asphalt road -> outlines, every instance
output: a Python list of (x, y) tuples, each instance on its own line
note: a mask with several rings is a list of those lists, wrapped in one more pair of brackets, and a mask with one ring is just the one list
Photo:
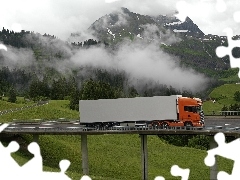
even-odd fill
[(240, 127), (240, 117), (225, 117), (227, 118), (223, 117), (207, 117), (205, 120), (205, 126), (221, 126), (236, 127)]
[[(14, 123), (8, 127), (11, 128), (37, 128), (35, 127), (42, 128), (81, 128), (81, 127), (78, 120), (73, 120), (69, 122), (60, 122), (56, 120), (56, 121), (39, 122), (33, 123)], [(206, 117), (205, 120), (205, 126), (219, 126), (236, 127), (240, 127), (240, 117), (231, 117), (233, 118), (227, 117)]]
[(240, 136), (240, 118), (231, 119), (222, 117), (220, 118), (210, 117), (205, 119), (206, 125), (205, 123), (205, 128), (196, 128), (198, 127), (188, 128), (184, 127), (178, 128), (170, 128), (166, 130), (162, 129), (157, 129), (150, 127), (138, 127), (140, 128), (117, 126), (119, 127), (114, 127), (107, 130), (104, 128), (97, 129), (93, 128), (86, 128), (79, 125), (79, 120), (65, 121), (58, 121), (60, 120), (52, 121), (47, 121), (35, 120), (31, 122), (26, 123), (26, 121), (22, 123), (13, 122), (13, 123), (2, 131), (2, 133), (14, 134), (18, 133), (22, 134), (26, 133), (35, 134), (54, 134), (52, 135), (61, 134), (74, 134), (72, 135), (81, 134), (95, 135), (98, 134), (134, 134), (141, 132), (142, 135), (144, 133), (149, 135), (158, 133), (159, 134), (195, 134), (212, 135), (218, 132), (224, 132), (226, 136)]

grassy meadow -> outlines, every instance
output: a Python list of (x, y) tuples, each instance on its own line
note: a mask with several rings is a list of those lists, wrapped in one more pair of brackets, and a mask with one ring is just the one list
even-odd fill
[[(71, 119), (79, 119), (79, 112), (71, 110), (68, 108), (69, 102), (68, 100), (52, 100), (48, 102), (50, 103), (41, 106), (35, 107), (25, 110), (23, 110), (6, 114), (1, 116), (0, 117), (1, 122), (8, 122), (14, 120), (12, 119), (23, 120), (29, 120), (38, 119), (49, 120), (62, 118)], [(13, 104), (12, 108), (20, 107), (25, 105), (18, 104), (6, 102), (4, 101), (0, 101), (0, 107), (2, 107), (2, 110), (7, 109), (11, 109), (11, 104)]]
[(215, 113), (219, 115), (219, 112), (217, 111), (221, 111), (221, 110), (224, 105), (228, 106), (232, 104), (239, 103), (240, 103), (234, 100), (234, 94), (236, 91), (240, 91), (240, 84), (225, 84), (223, 85), (218, 87), (213, 90), (209, 95), (209, 96), (211, 99), (216, 101), (214, 104), (212, 101), (208, 101), (204, 102), (203, 107), (204, 113), (207, 115), (211, 115), (214, 110), (215, 112)]
[[(89, 159), (90, 177), (93, 179), (125, 180), (129, 179), (133, 180), (137, 180), (141, 179), (141, 162), (140, 139), (138, 135), (99, 135), (95, 136), (88, 136), (88, 149)], [(178, 180), (181, 178), (171, 176), (170, 172), (171, 166), (176, 164), (182, 168), (189, 168), (190, 170), (189, 180), (209, 180), (209, 167), (205, 166), (204, 159), (207, 155), (206, 151), (185, 147), (178, 147), (164, 143), (156, 136), (148, 136), (148, 167), (149, 179), (153, 179), (157, 176), (163, 176), (167, 179)], [(67, 159), (71, 161), (71, 165), (67, 172), (70, 178), (78, 180), (81, 178), (81, 150), (80, 146), (81, 136), (40, 136), (39, 143), (43, 160), (45, 171), (52, 171), (59, 172), (58, 163), (63, 159)], [(232, 168), (233, 162), (219, 157), (219, 170), (223, 170), (230, 173)], [(30, 156), (25, 150), (13, 156), (22, 164), (23, 164), (29, 160)], [(27, 144), (32, 141), (32, 137), (25, 134), (19, 142), (23, 141)]]
[[(89, 169), (91, 179), (118, 180), (137, 180), (141, 179), (141, 147), (139, 135), (97, 135), (95, 136), (88, 136)], [(166, 179), (179, 180), (181, 177), (174, 177), (170, 174), (171, 166), (176, 164), (182, 168), (190, 168), (190, 173), (189, 180), (209, 180), (209, 167), (205, 166), (204, 159), (207, 155), (207, 151), (186, 147), (179, 147), (168, 144), (156, 136), (148, 136), (148, 167), (149, 179), (152, 180), (157, 176), (162, 176)], [(39, 143), (43, 160), (44, 170), (49, 171), (60, 172), (59, 163), (62, 159), (66, 159), (70, 160), (71, 164), (67, 172), (67, 175), (74, 180), (80, 180), (82, 175), (81, 160), (81, 136), (63, 135), (53, 136), (49, 135), (39, 136)], [(46, 119), (46, 120), (63, 118), (72, 119), (79, 119), (79, 112), (68, 109), (69, 100), (63, 100), (61, 101), (49, 101), (49, 104), (0, 116), (0, 122), (8, 122), (14, 119), (24, 120), (37, 119)], [(1, 137), (1, 141), (6, 145), (12, 140), (16, 140), (21, 145), (21, 150), (12, 155), (21, 166), (33, 157), (27, 150), (27, 145), (33, 141), (33, 137), (30, 135), (17, 135), (9, 138)], [(219, 170), (223, 170), (230, 173), (233, 165), (232, 161), (221, 158), (219, 158)], [(0, 105), (1, 109), (25, 106), (25, 103), (18, 103), (14, 104), (4, 101), (0, 101)]]

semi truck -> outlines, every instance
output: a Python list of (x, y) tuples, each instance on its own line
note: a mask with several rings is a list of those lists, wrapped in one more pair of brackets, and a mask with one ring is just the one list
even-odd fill
[(127, 98), (109, 99), (87, 100), (80, 100), (79, 102), (80, 124), (87, 127), (102, 128), (109, 128), (115, 126), (141, 126), (161, 128), (174, 127), (190, 126), (197, 127), (204, 127), (204, 115), (202, 107), (203, 103), (201, 99), (199, 98), (182, 97), (182, 95), (172, 95), (170, 96), (163, 96), (143, 97)]

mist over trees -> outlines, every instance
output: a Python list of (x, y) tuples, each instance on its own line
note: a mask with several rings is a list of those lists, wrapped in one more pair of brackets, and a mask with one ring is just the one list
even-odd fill
[[(16, 96), (21, 96), (36, 101), (52, 99), (53, 100), (70, 100), (69, 109), (78, 110), (78, 104), (80, 99), (102, 99), (127, 98), (142, 96), (155, 96), (181, 94), (184, 96), (205, 98), (208, 90), (222, 83), (216, 79), (213, 79), (204, 85), (208, 88), (202, 92), (195, 93), (186, 88), (178, 89), (168, 85), (152, 81), (142, 81), (141, 78), (138, 80), (139, 84), (132, 83), (132, 79), (129, 74), (123, 71), (117, 71), (113, 69), (106, 69), (98, 67), (71, 67), (66, 71), (61, 72), (55, 66), (64, 62), (64, 60), (69, 58), (78, 50), (101, 46), (111, 52), (118, 46), (111, 46), (107, 43), (91, 39), (81, 42), (65, 43), (58, 39), (53, 35), (46, 34), (42, 35), (24, 30), (18, 33), (4, 29), (0, 32), (0, 42), (12, 48), (18, 52), (18, 60), (19, 66), (14, 64), (16, 62), (10, 63), (11, 58), (13, 59), (16, 57), (6, 57), (7, 52), (0, 51), (0, 94), (7, 96), (11, 102), (15, 102)], [(31, 56), (25, 56), (28, 52), (26, 49), (32, 52)], [(32, 58), (27, 65), (28, 57)], [(201, 61), (198, 59), (198, 65), (201, 66)], [(184, 59), (189, 57), (185, 54)], [(23, 61), (25, 66), (21, 66)], [(64, 64), (62, 67), (67, 68)], [(23, 52), (24, 56), (21, 53)]]

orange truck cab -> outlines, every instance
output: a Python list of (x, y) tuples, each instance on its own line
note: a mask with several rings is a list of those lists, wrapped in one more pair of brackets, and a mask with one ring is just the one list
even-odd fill
[(189, 126), (200, 127), (204, 126), (204, 114), (202, 108), (202, 103), (201, 99), (197, 98), (179, 97), (178, 101), (179, 115), (179, 121), (183, 122), (185, 126)]

